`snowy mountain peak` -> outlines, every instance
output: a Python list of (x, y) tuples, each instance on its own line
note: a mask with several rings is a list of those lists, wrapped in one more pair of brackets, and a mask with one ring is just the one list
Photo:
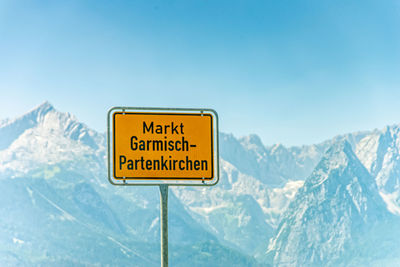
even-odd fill
[(245, 144), (249, 146), (254, 145), (258, 147), (264, 147), (264, 146), (259, 136), (255, 134), (250, 134), (250, 135), (243, 137), (240, 139), (243, 145), (244, 144)]
[[(347, 141), (340, 141), (329, 148), (313, 172), (299, 191), (286, 212), (277, 230), (277, 235), (269, 244), (268, 255), (277, 266), (283, 265), (288, 266), (308, 266), (347, 265), (347, 257), (353, 257), (352, 250), (357, 252), (357, 246), (367, 243), (365, 239), (364, 233), (368, 233), (375, 238), (380, 238), (381, 233), (372, 231), (379, 221), (390, 216), (382, 199), (379, 195), (378, 189), (373, 178), (357, 158)], [(304, 243), (309, 245), (308, 250), (301, 250)], [(363, 253), (370, 253), (370, 246)]]
[(33, 126), (37, 124), (44, 116), (50, 112), (55, 111), (54, 107), (47, 101), (45, 101), (45, 102), (34, 108), (30, 111), (26, 113), (21, 116), (14, 119), (7, 119), (3, 121), (0, 125), (0, 129), (3, 129), (11, 126), (12, 124), (13, 126), (10, 127), (19, 128), (19, 130), (24, 130), (24, 128), (28, 128)]
[(280, 143), (273, 145), (271, 149), (271, 153), (274, 154), (278, 154), (287, 153), (288, 151), (285, 146), (284, 146)]
[(51, 111), (55, 110), (54, 106), (48, 101), (46, 101), (44, 102), (32, 110), (31, 112), (38, 114), (43, 114), (43, 115)]
[(322, 159), (323, 160), (328, 158), (332, 160), (336, 159), (337, 160), (345, 158), (351, 158), (355, 160), (356, 160), (356, 157), (353, 151), (351, 146), (347, 140), (341, 140), (329, 147)]
[(31, 127), (36, 125), (42, 121), (46, 115), (53, 112), (57, 112), (50, 102), (46, 101), (41, 104), (37, 106), (30, 111), (23, 115), (13, 120), (12, 121), (11, 119), (9, 124), (21, 123), (19, 124), (25, 124), (25, 126)]
[(38, 167), (37, 163), (48, 164), (55, 164), (59, 162), (68, 162), (85, 156), (85, 160), (92, 158), (99, 167), (104, 157), (105, 138), (79, 121), (71, 114), (58, 111), (47, 101), (20, 117), (9, 121), (0, 127), (0, 172), (17, 171), (25, 172)]

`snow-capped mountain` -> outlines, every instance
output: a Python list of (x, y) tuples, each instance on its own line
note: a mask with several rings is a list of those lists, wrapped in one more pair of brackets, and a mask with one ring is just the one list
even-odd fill
[[(85, 125), (78, 122), (74, 116), (68, 113), (57, 112), (47, 101), (41, 105), (23, 116), (14, 120), (7, 120), (0, 125), (0, 173), (13, 177), (21, 175), (39, 167), (37, 166), (47, 166), (63, 162), (67, 164), (75, 165), (70, 168), (81, 169), (82, 174), (97, 177), (104, 171), (105, 151), (105, 140), (104, 136), (90, 129)], [(85, 173), (86, 169), (91, 171)]]
[(389, 255), (393, 256), (400, 251), (395, 235), (400, 233), (400, 221), (387, 211), (386, 206), (380, 195), (374, 179), (353, 152), (349, 143), (344, 141), (331, 146), (304, 185), (299, 191), (287, 210), (277, 230), (277, 234), (269, 243), (268, 254), (273, 260), (274, 265), (281, 266), (363, 266), (385, 258)]
[[(400, 139), (398, 126), (390, 126), (381, 131), (375, 130), (338, 136), (319, 144), (297, 147), (286, 147), (280, 144), (266, 147), (255, 134), (237, 139), (233, 135), (220, 133), (220, 183), (210, 188), (186, 187), (171, 187), (169, 199), (169, 227), (171, 262), (175, 266), (186, 266), (188, 257), (194, 265), (223, 266), (257, 266), (254, 256), (260, 261), (292, 264), (316, 262), (324, 262), (326, 253), (317, 249), (334, 247), (331, 257), (342, 257), (342, 244), (358, 244), (359, 240), (347, 235), (356, 224), (361, 229), (368, 229), (383, 219), (392, 228), (400, 213), (399, 159)], [(159, 265), (159, 193), (157, 188), (138, 187), (116, 188), (108, 183), (106, 170), (105, 135), (92, 130), (68, 113), (60, 112), (46, 102), (17, 119), (7, 119), (0, 122), (0, 186), (4, 199), (0, 203), (0, 212), (7, 215), (0, 219), (0, 263), (11, 265), (70, 264), (108, 264), (125, 266), (134, 259), (137, 266)], [(317, 232), (336, 231), (330, 243), (321, 238), (312, 238), (314, 232), (300, 233), (306, 222)], [(301, 209), (310, 210), (314, 213), (311, 219), (299, 213)], [(336, 216), (329, 227), (324, 224), (326, 215)], [(338, 212), (348, 215), (346, 222), (339, 220)], [(306, 243), (296, 243), (295, 239), (285, 240), (287, 236), (299, 238)], [(296, 244), (302, 253), (289, 253)], [(308, 258), (307, 251), (313, 251), (314, 256)], [(293, 217), (305, 219), (299, 223)], [(348, 175), (357, 179), (347, 180)], [(343, 146), (343, 140), (349, 143)]]

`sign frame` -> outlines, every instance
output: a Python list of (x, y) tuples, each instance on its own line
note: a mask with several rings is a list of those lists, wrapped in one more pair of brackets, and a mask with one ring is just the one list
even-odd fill
[[(108, 180), (112, 185), (121, 186), (157, 186), (161, 185), (182, 186), (212, 186), (217, 184), (219, 180), (219, 140), (218, 115), (215, 110), (207, 108), (170, 108), (148, 107), (130, 107), (118, 106), (110, 108), (107, 114), (107, 156)], [(114, 177), (114, 141), (114, 130), (113, 117), (115, 113), (130, 114), (134, 113), (137, 114), (143, 113), (143, 115), (153, 113), (157, 114), (176, 115), (194, 115), (198, 116), (209, 115), (212, 117), (211, 121), (212, 125), (211, 142), (213, 146), (211, 154), (212, 156), (212, 178), (185, 178), (181, 177), (177, 178), (164, 178), (160, 177), (156, 178), (146, 178), (122, 179)]]

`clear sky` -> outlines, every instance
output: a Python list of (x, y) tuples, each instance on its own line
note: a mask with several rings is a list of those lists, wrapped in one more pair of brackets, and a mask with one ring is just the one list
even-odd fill
[(75, 114), (79, 120), (99, 131), (105, 131), (107, 110), (112, 106), (203, 107), (214, 108), (219, 114), (221, 131), (240, 136), (254, 133), (260, 136), (266, 145), (277, 143), (296, 145), (316, 143), (342, 133), (380, 128), (388, 124), (400, 123), (400, 2), (396, 0), (292, 0), (238, 1), (194, 0), (66, 1), (0, 0), (0, 118), (19, 116), (48, 99), (59, 110)]

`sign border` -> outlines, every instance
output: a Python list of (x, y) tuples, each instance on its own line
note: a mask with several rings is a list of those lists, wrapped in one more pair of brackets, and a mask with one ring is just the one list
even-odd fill
[[(158, 180), (199, 180), (213, 180), (214, 172), (211, 173), (211, 177), (202, 177), (193, 177), (189, 178), (179, 177), (139, 177), (141, 178), (135, 177), (125, 177), (125, 179), (122, 177), (117, 177), (115, 171), (116, 157), (114, 149), (113, 151), (113, 175), (114, 179), (121, 180), (153, 180), (151, 179)], [(126, 112), (126, 115), (168, 115), (191, 116), (201, 116), (201, 113), (170, 113), (164, 112), (166, 113), (146, 112)], [(211, 117), (211, 156), (214, 160), (214, 143), (213, 136), (214, 138), (213, 125), (213, 117), (209, 112), (203, 115)], [(113, 131), (115, 134), (115, 115), (120, 114), (125, 114), (121, 111), (119, 112), (113, 112)], [(115, 148), (115, 136), (113, 136), (113, 145)], [(212, 159), (211, 162), (212, 169), (214, 169), (214, 163)]]
[[(219, 180), (219, 140), (218, 119), (218, 115), (215, 110), (207, 108), (170, 108), (148, 107), (128, 107), (119, 106), (110, 108), (107, 114), (107, 156), (108, 179), (111, 184), (119, 186), (151, 186), (162, 185), (185, 186), (212, 186), (217, 184)], [(166, 178), (154, 177), (145, 178), (141, 177), (137, 178), (131, 178), (123, 179), (114, 177), (114, 167), (115, 161), (113, 152), (114, 140), (114, 118), (115, 114), (121, 113), (125, 112), (142, 114), (145, 113), (150, 113), (166, 115), (200, 115), (202, 114), (211, 116), (212, 130), (212, 153), (214, 157), (212, 161), (214, 168), (211, 178), (184, 178), (180, 177)]]

